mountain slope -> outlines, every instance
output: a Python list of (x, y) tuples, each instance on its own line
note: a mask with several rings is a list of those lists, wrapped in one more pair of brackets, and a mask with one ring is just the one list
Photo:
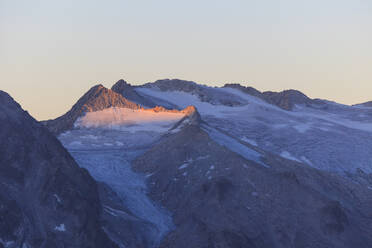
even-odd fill
[(86, 171), (80, 168), (56, 138), (44, 127), (36, 121), (26, 112), (5, 92), (0, 91), (0, 182), (1, 186), (0, 197), (0, 247), (91, 247), (118, 247), (107, 238), (100, 224), (100, 214), (101, 208), (96, 183)]
[(195, 126), (185, 126), (181, 131), (170, 136), (154, 146), (133, 162), (134, 168), (148, 175), (149, 194), (154, 200), (158, 201), (172, 212), (176, 228), (163, 241), (160, 247), (284, 247), (371, 247), (372, 239), (368, 234), (372, 229), (371, 223), (367, 216), (371, 216), (372, 212), (368, 206), (372, 203), (372, 192), (368, 188), (368, 184), (355, 184), (339, 176), (315, 170), (298, 163), (278, 157), (266, 152), (256, 150), (248, 144), (244, 144), (202, 123), (203, 127)]

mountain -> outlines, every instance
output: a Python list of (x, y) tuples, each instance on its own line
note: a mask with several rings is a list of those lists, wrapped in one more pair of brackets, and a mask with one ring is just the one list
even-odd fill
[[(279, 92), (261, 92), (253, 88), (235, 84), (228, 84), (223, 87), (211, 87), (184, 80), (168, 79), (142, 85), (133, 86), (120, 79), (110, 90), (103, 87), (102, 91), (118, 100), (103, 104), (91, 104), (100, 107), (84, 108), (85, 104), (74, 104), (75, 118), (67, 118), (70, 122), (66, 126), (64, 117), (49, 121), (53, 126), (46, 123), (80, 166), (87, 169), (99, 185), (99, 194), (107, 220), (104, 226), (112, 240), (119, 244), (149, 247), (359, 247), (371, 247), (372, 213), (372, 171), (370, 155), (372, 151), (372, 109), (355, 106), (348, 106), (325, 100), (311, 99), (301, 92), (294, 90)], [(96, 102), (96, 94), (88, 94), (81, 98), (86, 102)], [(55, 126), (64, 128), (54, 133)], [(121, 228), (127, 230), (124, 236)]]
[(126, 99), (119, 94), (100, 85), (96, 85), (90, 89), (87, 93), (83, 95), (73, 107), (65, 114), (58, 118), (54, 120), (45, 121), (44, 123), (52, 133), (58, 134), (62, 132), (72, 128), (76, 120), (87, 112), (92, 112), (102, 110), (111, 107), (123, 107), (133, 109), (139, 109), (140, 106)]
[[(169, 212), (148, 197), (146, 193), (147, 189), (143, 176), (132, 171), (130, 165), (133, 159), (141, 154), (154, 144), (166, 136), (181, 129), (186, 125), (194, 125), (200, 122), (200, 116), (194, 106), (188, 106), (181, 110), (169, 109), (159, 106), (152, 108), (144, 108), (124, 98), (123, 94), (119, 94), (102, 86), (96, 86), (91, 89), (73, 106), (71, 111), (61, 117), (44, 124), (55, 133), (81, 167), (87, 169), (99, 184), (100, 196), (104, 210), (103, 215), (105, 222), (105, 230), (114, 241), (127, 247), (158, 247), (163, 237), (174, 227)], [(66, 127), (57, 131), (56, 133), (54, 127)]]
[(101, 227), (100, 218), (101, 208), (97, 185), (87, 171), (79, 167), (74, 160), (57, 139), (44, 127), (36, 121), (15, 102), (7, 93), (0, 91), (0, 179), (1, 186), (0, 197), (0, 247), (118, 247), (107, 236)]
[[(291, 90), (277, 93), (271, 92), (260, 92), (252, 88), (239, 85), (226, 85), (220, 88), (215, 87), (199, 86), (182, 81), (184, 85), (192, 84), (191, 88), (202, 88), (206, 101), (197, 94), (198, 90), (183, 91), (181, 87), (159, 88), (156, 82), (136, 87), (136, 91), (143, 96), (154, 99), (160, 99), (159, 105), (163, 100), (181, 109), (189, 105), (196, 106), (203, 120), (213, 127), (221, 129), (240, 140), (247, 142), (262, 149), (293, 160), (301, 162), (318, 169), (342, 173), (354, 172), (359, 169), (367, 173), (372, 173), (370, 154), (372, 153), (372, 109), (344, 105), (324, 100), (312, 99), (297, 91)], [(238, 104), (225, 104), (230, 99)]]

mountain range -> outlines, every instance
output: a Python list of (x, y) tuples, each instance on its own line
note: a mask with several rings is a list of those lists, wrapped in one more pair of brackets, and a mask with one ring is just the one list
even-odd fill
[(6, 93), (0, 91), (0, 180), (3, 189), (0, 194), (0, 247), (180, 247), (248, 247), (257, 248), (276, 247), (280, 248), (331, 247), (372, 247), (372, 155), (372, 108), (370, 103), (348, 106), (325, 100), (310, 98), (298, 91), (264, 92), (237, 84), (227, 84), (222, 87), (212, 87), (178, 79), (164, 80), (133, 86), (121, 79), (110, 89), (97, 85), (88, 90), (67, 113), (53, 120), (37, 122)]

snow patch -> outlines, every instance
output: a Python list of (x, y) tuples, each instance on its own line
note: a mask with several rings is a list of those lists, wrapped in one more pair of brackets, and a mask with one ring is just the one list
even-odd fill
[(56, 194), (52, 195), (55, 197), (58, 203), (61, 203), (62, 201), (60, 197)]
[(65, 225), (64, 224), (60, 224), (60, 225), (55, 227), (55, 230), (61, 232), (65, 232), (66, 230)]
[(187, 163), (182, 164), (178, 169), (181, 170), (187, 168), (189, 164)]
[(311, 129), (311, 124), (307, 123), (303, 123), (301, 124), (295, 125), (294, 128), (300, 133), (304, 133), (310, 129)]
[(313, 163), (308, 159), (304, 156), (301, 156), (301, 160), (308, 164), (308, 165), (313, 166)]
[(244, 137), (242, 138), (241, 139), (241, 140), (254, 146), (258, 146), (257, 142), (255, 140), (247, 138), (248, 137)]
[(82, 146), (82, 142), (80, 141), (75, 141), (71, 142), (69, 145), (68, 143), (68, 147), (73, 147), (73, 148)]
[(297, 158), (293, 156), (287, 151), (284, 151), (280, 153), (280, 156), (287, 159), (299, 162), (301, 162), (301, 161), (297, 159)]

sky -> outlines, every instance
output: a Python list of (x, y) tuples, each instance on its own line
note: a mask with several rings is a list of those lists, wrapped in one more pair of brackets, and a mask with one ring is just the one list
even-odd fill
[(372, 0), (208, 0), (105, 0), (32, 0), (0, 0), (0, 90), (6, 91), (38, 120), (54, 118), (66, 112), (89, 88), (98, 83), (109, 87), (121, 78), (135, 85), (166, 78), (178, 78), (214, 86), (221, 86), (226, 83), (238, 83), (262, 90), (280, 91), (286, 89), (298, 89), (310, 97), (327, 99), (346, 104), (353, 104), (372, 100)]

